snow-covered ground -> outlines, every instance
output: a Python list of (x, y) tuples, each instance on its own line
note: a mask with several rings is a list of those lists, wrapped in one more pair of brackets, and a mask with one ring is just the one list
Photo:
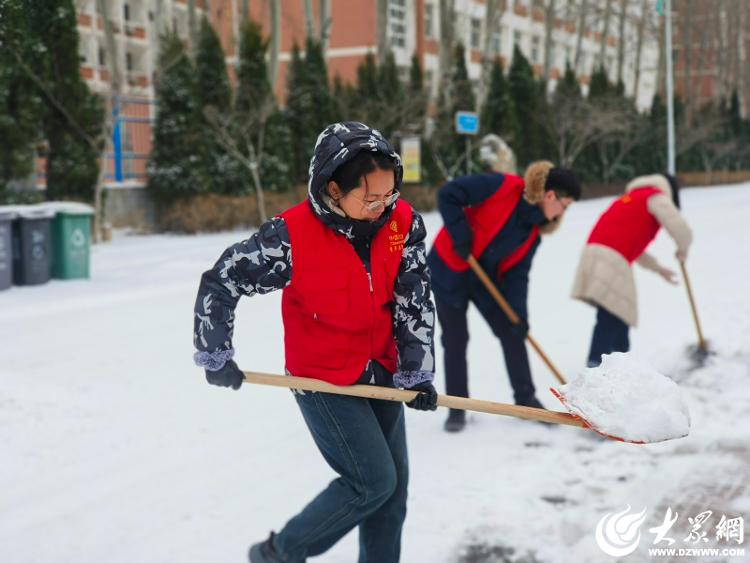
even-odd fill
[[(199, 277), (228, 245), (246, 235), (239, 232), (192, 237), (163, 236), (123, 237), (93, 250), (93, 279), (0, 291), (0, 563), (142, 563), (244, 561), (247, 545), (278, 529), (333, 477), (316, 449), (288, 390), (248, 386), (237, 392), (208, 385), (192, 361), (192, 310)], [(692, 429), (688, 438), (647, 446), (602, 441), (590, 432), (572, 427), (553, 427), (506, 417), (473, 414), (465, 432), (451, 436), (441, 431), (445, 413), (407, 412), (411, 473), (409, 512), (405, 526), (402, 561), (413, 563), (522, 560), (553, 562), (613, 561), (595, 543), (596, 524), (607, 513), (648, 508), (639, 549), (624, 561), (667, 561), (647, 554), (656, 537), (647, 530), (662, 523), (667, 506), (680, 516), (668, 535), (677, 540), (673, 547), (744, 547), (750, 560), (750, 545), (715, 541), (715, 527), (723, 513), (728, 518), (750, 515), (750, 454), (748, 432), (750, 417), (750, 250), (750, 183), (742, 186), (685, 190), (682, 205), (697, 238), (687, 262), (705, 331), (717, 353), (705, 368), (689, 371), (685, 350), (696, 338), (684, 287), (672, 287), (650, 272), (637, 271), (642, 326), (631, 333), (633, 351), (679, 383), (691, 411)], [(591, 227), (610, 199), (574, 204), (558, 233), (545, 240), (535, 259), (530, 290), (530, 325), (534, 336), (563, 373), (572, 378), (584, 364), (594, 319), (593, 309), (568, 298), (576, 262)], [(239, 363), (244, 369), (280, 373), (284, 367), (279, 293), (241, 301), (235, 338)], [(511, 395), (499, 346), (475, 310), (471, 312), (470, 383), (473, 397), (509, 403)], [(561, 409), (546, 389), (556, 381), (535, 356), (532, 367), (541, 400), (550, 408)], [(318, 561), (348, 563), (356, 559), (356, 533), (352, 533)], [(714, 513), (703, 528), (709, 542), (689, 543), (689, 519), (706, 509)], [(676, 267), (671, 240), (662, 232), (651, 250), (663, 261)], [(438, 214), (425, 216), (432, 237), (441, 225)], [(678, 559), (708, 561), (706, 556)]]

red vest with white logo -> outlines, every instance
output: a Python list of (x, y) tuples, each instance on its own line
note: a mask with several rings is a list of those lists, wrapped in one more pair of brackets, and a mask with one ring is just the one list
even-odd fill
[[(471, 253), (476, 258), (480, 257), (483, 252), (507, 222), (522, 197), (525, 185), (521, 177), (506, 174), (503, 182), (494, 194), (479, 204), (465, 209), (465, 214), (473, 235)], [(447, 230), (444, 226), (439, 232), (435, 240), (434, 246), (439, 257), (455, 272), (462, 272), (469, 269), (469, 264), (455, 253), (451, 239)], [(500, 262), (497, 274), (498, 278), (522, 260), (530, 250), (539, 233), (538, 226), (535, 226), (526, 242)]]
[(397, 353), (393, 332), (392, 304), (394, 300), (393, 291), (401, 260), (404, 242), (412, 223), (412, 207), (404, 201), (398, 201), (387, 223), (378, 230), (371, 243), (370, 276), (350, 241), (322, 223), (315, 215), (306, 201), (282, 213), (290, 236), (293, 268), (292, 283), (283, 290), (282, 312), (285, 334), (285, 357), (287, 370), (294, 376), (315, 378), (339, 385), (354, 384), (370, 360), (377, 360), (391, 373), (397, 370)]
[(660, 223), (649, 213), (647, 205), (650, 198), (663, 192), (657, 188), (643, 187), (627, 193), (613, 203), (598, 220), (589, 237), (587, 243), (604, 245), (615, 250), (631, 263), (641, 255), (657, 234), (660, 228)]

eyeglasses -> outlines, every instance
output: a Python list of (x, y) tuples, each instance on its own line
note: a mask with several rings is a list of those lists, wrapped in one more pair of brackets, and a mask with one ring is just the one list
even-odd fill
[(372, 201), (369, 201), (358, 197), (350, 193), (349, 195), (354, 198), (361, 202), (364, 208), (369, 212), (376, 212), (382, 207), (384, 208), (393, 204), (399, 197), (399, 191), (393, 191), (393, 192), (385, 197), (385, 198)]
[(556, 200), (560, 203), (563, 208), (564, 212), (569, 207), (572, 202), (564, 203), (560, 197), (558, 196), (557, 192), (553, 192), (555, 195)]

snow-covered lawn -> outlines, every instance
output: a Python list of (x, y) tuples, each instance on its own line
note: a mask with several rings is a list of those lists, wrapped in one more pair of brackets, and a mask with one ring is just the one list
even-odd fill
[[(94, 249), (92, 281), (61, 282), (0, 292), (0, 563), (203, 563), (244, 561), (247, 545), (278, 529), (333, 476), (317, 451), (288, 390), (248, 386), (237, 392), (208, 385), (192, 362), (192, 310), (199, 277), (228, 245), (245, 236), (242, 232), (216, 235), (125, 237)], [(588, 431), (570, 427), (549, 427), (516, 419), (474, 413), (465, 432), (451, 436), (441, 431), (445, 413), (407, 412), (411, 470), (409, 513), (405, 526), (402, 561), (412, 563), (515, 560), (528, 553), (545, 562), (613, 561), (595, 543), (596, 524), (606, 513), (647, 508), (639, 549), (625, 561), (668, 560), (646, 554), (655, 537), (647, 529), (662, 524), (667, 506), (680, 515), (670, 533), (676, 548), (690, 547), (688, 518), (711, 509), (706, 547), (727, 547), (714, 538), (719, 519), (750, 515), (750, 336), (750, 185), (683, 191), (683, 208), (697, 238), (687, 262), (705, 331), (717, 353), (704, 369), (688, 371), (685, 348), (696, 339), (684, 286), (674, 288), (647, 271), (637, 271), (642, 326), (631, 333), (633, 351), (679, 383), (691, 411), (692, 429), (687, 438), (646, 447), (601, 440)], [(534, 261), (530, 291), (530, 330), (560, 370), (571, 379), (585, 363), (595, 311), (569, 298), (576, 261), (591, 227), (610, 199), (574, 204), (558, 233), (545, 240)], [(284, 371), (279, 293), (241, 301), (235, 338), (238, 362), (244, 369), (275, 373)], [(475, 310), (471, 312), (470, 384), (473, 397), (503, 402), (512, 400), (499, 346)], [(532, 367), (541, 400), (550, 408), (562, 408), (546, 389), (556, 381), (535, 356)], [(356, 533), (352, 533), (318, 561), (346, 563), (356, 560)], [(671, 240), (662, 232), (651, 250), (660, 260), (676, 267)], [(438, 214), (425, 215), (432, 237), (441, 225)]]

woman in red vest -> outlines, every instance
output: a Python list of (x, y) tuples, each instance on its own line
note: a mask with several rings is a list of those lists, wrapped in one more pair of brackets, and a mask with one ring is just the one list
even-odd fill
[[(408, 204), (398, 199), (402, 170), (399, 156), (379, 132), (355, 121), (333, 124), (320, 133), (311, 162), (307, 200), (265, 223), (250, 238), (227, 249), (213, 268), (203, 274), (195, 308), (195, 361), (205, 369), (208, 383), (239, 389), (244, 378), (233, 358), (234, 309), (240, 296), (262, 294), (282, 288), (282, 313), (285, 336), (285, 362), (288, 375), (311, 377), (339, 385), (368, 384), (416, 389), (421, 392), (408, 406), (421, 410), (435, 410), (438, 396), (433, 386), (434, 359), (433, 338), (434, 315), (424, 244), (426, 232), (422, 219)], [(251, 563), (298, 562), (325, 552), (352, 529), (359, 527), (360, 561), (394, 563), (399, 560), (402, 527), (406, 511), (408, 468), (403, 406), (395, 402), (299, 391), (294, 395), (316, 445), (331, 468), (339, 475), (278, 533), (251, 547), (249, 556)]]
[[(485, 173), (456, 178), (442, 187), (438, 193), (438, 205), (444, 224), (428, 257), (439, 322), (441, 327), (447, 394), (468, 397), (468, 370), (466, 353), (469, 338), (467, 312), (469, 301), (474, 304), (500, 342), (515, 401), (519, 405), (543, 408), (535, 394), (524, 340), (527, 330), (527, 295), (529, 271), (542, 234), (554, 231), (567, 207), (581, 196), (580, 183), (571, 170), (554, 167), (551, 162), (541, 161), (529, 166), (523, 178), (499, 172), (494, 167)], [(500, 291), (523, 322), (514, 326), (470, 269), (466, 259), (470, 255), (474, 256), (487, 273), (494, 279)], [(465, 411), (451, 408), (444, 429), (450, 432), (461, 431), (465, 425)]]
[(646, 249), (663, 226), (677, 244), (677, 260), (684, 261), (692, 240), (691, 230), (679, 211), (679, 186), (674, 176), (658, 174), (636, 178), (627, 185), (625, 194), (614, 202), (598, 220), (591, 233), (582, 254), (575, 279), (572, 296), (597, 307), (597, 319), (594, 329), (587, 365), (594, 368), (600, 364), (602, 354), (629, 351), (629, 327), (637, 325), (638, 318), (635, 282), (631, 266), (633, 262), (660, 275), (669, 283), (676, 284), (676, 274), (659, 263)]

